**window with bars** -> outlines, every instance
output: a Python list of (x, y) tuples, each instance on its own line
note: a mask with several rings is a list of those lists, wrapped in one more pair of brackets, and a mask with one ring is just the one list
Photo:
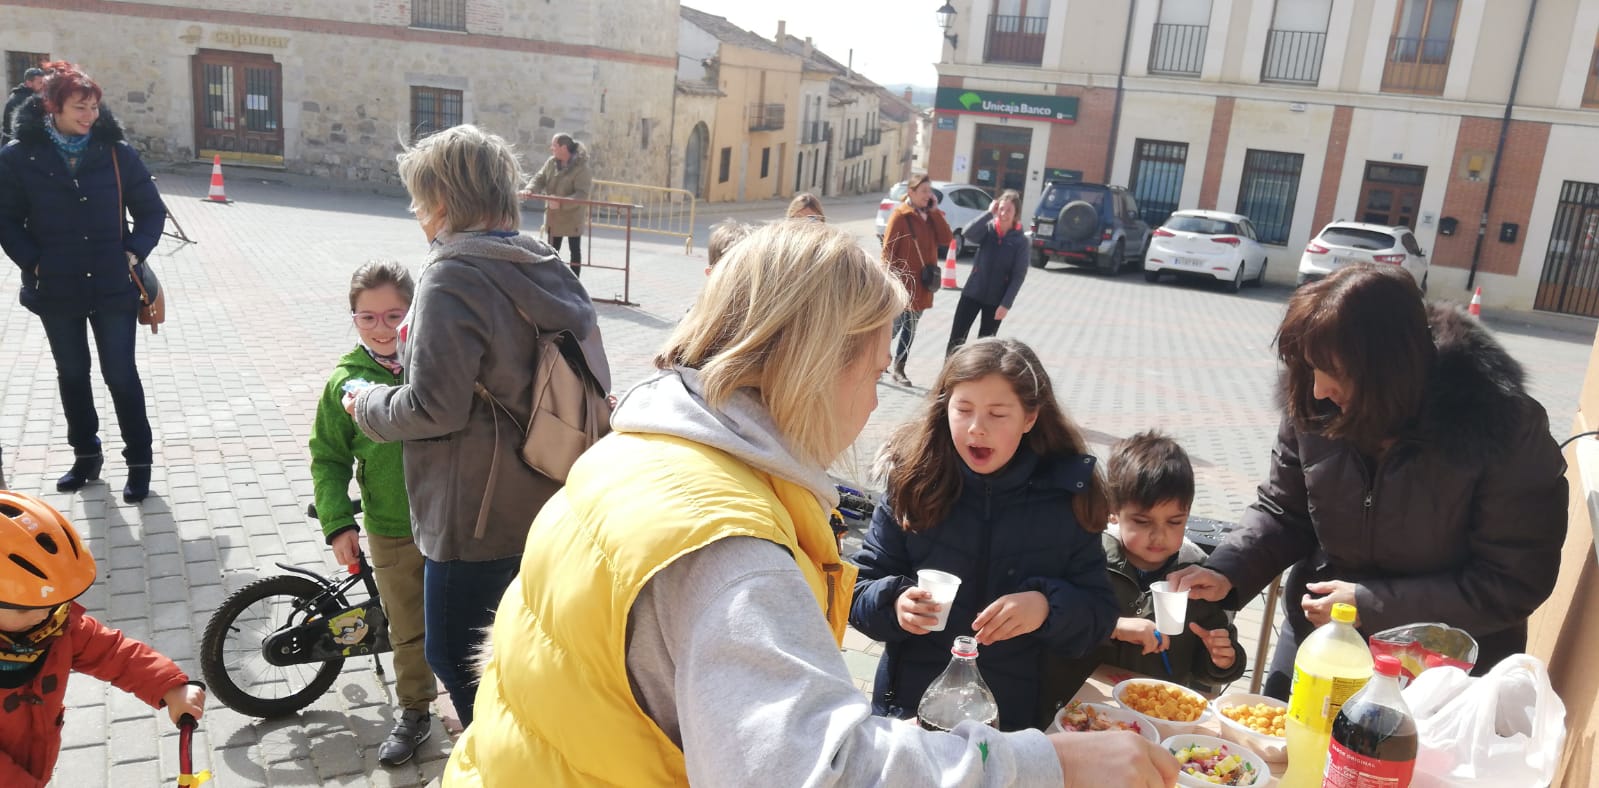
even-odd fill
[(1143, 220), (1152, 227), (1159, 227), (1179, 206), (1188, 150), (1187, 143), (1136, 139), (1130, 182)]
[(20, 84), (27, 69), (38, 67), (49, 61), (49, 53), (6, 51), (6, 88)]
[(1249, 218), (1256, 229), (1259, 241), (1265, 244), (1286, 245), (1290, 234), (1303, 160), (1303, 154), (1256, 150), (1248, 150), (1245, 159), (1236, 212)]
[(411, 0), (412, 19), (411, 27), (460, 31), (466, 31), (466, 0)]
[(459, 90), (429, 87), (413, 86), (411, 90), (411, 123), (413, 140), (422, 138), (436, 132), (462, 123), (463, 93)]

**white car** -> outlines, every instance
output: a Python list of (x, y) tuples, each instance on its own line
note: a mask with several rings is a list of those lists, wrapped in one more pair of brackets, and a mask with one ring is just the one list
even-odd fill
[(1239, 214), (1205, 210), (1185, 210), (1173, 213), (1160, 228), (1154, 230), (1144, 262), (1145, 281), (1156, 282), (1164, 272), (1184, 277), (1204, 277), (1226, 283), (1231, 292), (1238, 292), (1247, 283), (1264, 284), (1268, 254), (1258, 241), (1256, 231), (1248, 218)]
[(1348, 265), (1356, 263), (1370, 263), (1402, 266), (1414, 279), (1424, 291), (1427, 283), (1428, 262), (1412, 231), (1405, 226), (1390, 226), (1353, 222), (1332, 222), (1307, 244), (1298, 269), (1298, 284), (1324, 277)]
[[(932, 181), (931, 186), (948, 223), (958, 242), (959, 253), (964, 254), (971, 248), (960, 235), (963, 227), (987, 210), (994, 197), (981, 187), (942, 181)], [(906, 180), (897, 183), (880, 203), (876, 221), (876, 232), (878, 239), (882, 240), (890, 213), (903, 202), (908, 189)]]

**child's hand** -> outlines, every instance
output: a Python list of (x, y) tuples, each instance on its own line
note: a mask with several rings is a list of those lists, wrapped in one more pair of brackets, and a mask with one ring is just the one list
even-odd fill
[(357, 392), (346, 392), (343, 396), (342, 403), (343, 407), (347, 414), (353, 417)]
[(355, 528), (350, 528), (336, 535), (330, 544), (337, 564), (347, 566), (356, 562), (361, 552), (359, 540), (359, 530)]
[(1141, 618), (1122, 617), (1118, 619), (1112, 634), (1113, 639), (1141, 646), (1145, 655), (1165, 651), (1170, 646), (1170, 639), (1157, 637), (1157, 630), (1155, 622)]
[(1236, 660), (1236, 653), (1229, 633), (1227, 629), (1206, 630), (1197, 623), (1190, 623), (1190, 630), (1199, 637), (1206, 647), (1209, 653), (1211, 661), (1216, 668), (1225, 670), (1233, 666)]
[(202, 717), (206, 696), (205, 690), (195, 684), (187, 683), (173, 688), (165, 693), (162, 698), (165, 703), (172, 721), (176, 725), (184, 714), (188, 714), (198, 720)]
[(932, 602), (932, 592), (916, 587), (912, 587), (901, 593), (896, 601), (895, 606), (898, 622), (901, 628), (913, 635), (928, 634), (930, 627), (936, 625), (938, 611), (942, 608), (939, 604)]
[(1036, 631), (1042, 626), (1049, 613), (1048, 599), (1039, 591), (1027, 591), (1004, 595), (997, 599), (981, 612), (972, 624), (977, 641), (984, 646)]

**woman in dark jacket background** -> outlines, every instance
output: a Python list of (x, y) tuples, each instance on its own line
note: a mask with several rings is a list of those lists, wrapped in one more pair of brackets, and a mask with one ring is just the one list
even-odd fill
[(1242, 606), (1285, 569), (1285, 618), (1265, 692), (1286, 699), (1297, 646), (1313, 628), (1328, 621), (1333, 603), (1355, 603), (1363, 636), (1408, 623), (1440, 622), (1467, 630), (1478, 642), (1477, 674), (1526, 647), (1527, 619), (1553, 590), (1567, 526), (1565, 465), (1542, 407), (1526, 392), (1522, 369), (1476, 319), (1449, 305), (1426, 306), (1412, 277), (1399, 267), (1351, 266), (1294, 293), (1277, 337), (1285, 411), (1269, 475), (1235, 533), (1210, 557), (1209, 568), (1189, 567), (1170, 576), (1174, 588), (1189, 589), (1192, 597)]
[(973, 321), (981, 314), (978, 338), (994, 336), (1008, 313), (1028, 270), (1029, 244), (1017, 221), (1021, 198), (1016, 190), (1005, 190), (990, 206), (988, 211), (967, 224), (962, 236), (977, 245), (972, 271), (961, 293), (955, 312), (946, 355), (966, 341)]
[[(145, 259), (159, 242), (167, 211), (151, 177), (110, 112), (100, 107), (101, 87), (70, 63), (56, 62), (39, 94), (27, 100), (15, 114), (15, 141), (0, 150), (0, 247), (22, 270), (21, 304), (41, 318), (57, 369), (60, 393), (76, 462), (57, 484), (58, 491), (76, 490), (100, 476), (103, 459), (90, 373), (89, 333), (92, 329), (103, 375), (117, 415), (129, 472), (123, 500), (133, 504), (148, 496), (153, 456), (152, 435), (135, 355), (139, 294), (129, 275), (130, 261)], [(122, 207), (133, 217), (131, 230), (124, 225)]]

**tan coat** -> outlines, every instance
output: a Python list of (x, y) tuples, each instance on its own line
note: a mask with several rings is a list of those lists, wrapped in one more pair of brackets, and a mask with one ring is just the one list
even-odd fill
[(920, 272), (925, 264), (937, 266), (942, 260), (941, 251), (946, 249), (954, 237), (942, 211), (935, 207), (929, 211), (927, 219), (923, 220), (908, 203), (902, 203), (889, 215), (884, 234), (883, 261), (896, 274), (911, 296), (910, 310), (921, 312), (933, 306), (933, 294), (922, 286)]
[[(590, 198), (593, 181), (586, 148), (580, 145), (565, 167), (561, 167), (554, 157), (549, 158), (534, 177), (529, 189), (535, 194), (542, 194), (586, 200)], [(551, 237), (570, 237), (583, 235), (587, 227), (588, 217), (588, 207), (583, 205), (552, 203), (546, 203), (544, 226)]]

